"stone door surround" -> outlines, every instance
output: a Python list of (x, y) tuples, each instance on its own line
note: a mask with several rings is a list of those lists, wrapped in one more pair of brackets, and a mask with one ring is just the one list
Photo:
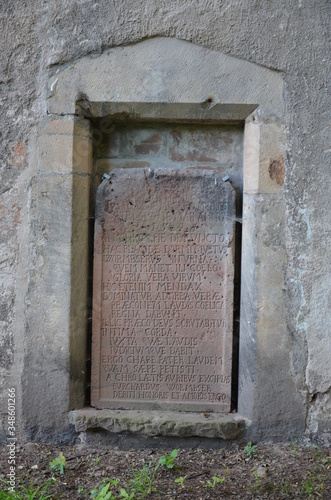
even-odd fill
[[(185, 41), (167, 38), (155, 38), (129, 46), (112, 48), (99, 55), (87, 56), (67, 66), (53, 70), (48, 83), (48, 117), (40, 127), (39, 142), (39, 166), (43, 176), (38, 187), (39, 211), (43, 212), (42, 190), (47, 187), (63, 185), (61, 203), (54, 203), (53, 215), (64, 222), (59, 231), (58, 224), (50, 222), (47, 237), (51, 239), (50, 254), (45, 273), (41, 281), (41, 291), (52, 289), (52, 296), (57, 298), (61, 314), (54, 313), (46, 334), (51, 344), (55, 336), (63, 357), (64, 368), (59, 374), (51, 369), (58, 361), (50, 357), (48, 364), (53, 390), (51, 395), (42, 388), (45, 380), (27, 388), (27, 397), (33, 398), (35, 392), (49, 402), (49, 411), (59, 415), (59, 425), (66, 428), (69, 410), (83, 409), (86, 383), (87, 320), (90, 313), (87, 297), (90, 247), (89, 218), (93, 216), (94, 192), (98, 182), (93, 169), (93, 148), (101, 131), (94, 129), (92, 120), (106, 118), (106, 124), (113, 119), (182, 123), (244, 124), (242, 283), (238, 413), (251, 421), (251, 429), (255, 436), (287, 436), (293, 428), (299, 429), (303, 417), (300, 412), (291, 375), (289, 344), (285, 313), (284, 279), (285, 273), (285, 247), (283, 230), (285, 213), (283, 193), (285, 148), (283, 82), (281, 73)], [(42, 427), (43, 415), (37, 416)], [(52, 188), (55, 200), (57, 188)], [(39, 317), (43, 311), (34, 311)]]

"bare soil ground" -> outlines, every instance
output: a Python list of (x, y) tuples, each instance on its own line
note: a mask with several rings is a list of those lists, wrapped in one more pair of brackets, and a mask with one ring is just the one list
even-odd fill
[[(164, 465), (159, 467), (155, 474), (152, 485), (152, 492), (148, 493), (148, 483), (140, 471), (145, 467), (150, 478), (161, 456), (170, 454), (172, 450), (153, 450), (149, 449), (124, 451), (115, 448), (109, 449), (93, 449), (80, 446), (64, 446), (60, 448), (43, 444), (29, 444), (18, 446), (16, 457), (16, 490), (21, 490), (21, 482), (28, 486), (33, 482), (34, 488), (38, 485), (50, 482), (47, 492), (54, 499), (90, 499), (91, 491), (99, 486), (104, 478), (119, 479), (119, 484), (110, 488), (114, 496), (108, 498), (125, 498), (123, 490), (121, 495), (121, 488), (125, 489), (127, 494), (132, 493), (131, 499), (141, 498), (166, 499), (220, 499), (227, 498), (240, 499), (316, 498), (331, 499), (331, 450), (314, 446), (304, 447), (298, 444), (258, 444), (256, 448), (245, 454), (243, 447), (234, 446), (229, 449), (215, 450), (179, 450), (173, 468), (169, 469)], [(0, 477), (5, 478), (8, 471), (8, 450), (5, 446), (1, 450), (0, 465)], [(67, 461), (62, 475), (59, 470), (50, 468), (50, 462), (60, 455), (61, 451)], [(11, 498), (4, 493), (8, 488), (3, 483), (0, 487), (0, 499)], [(40, 493), (34, 499), (43, 498)], [(135, 476), (134, 470), (137, 474), (135, 484), (133, 480)], [(98, 500), (107, 497), (99, 495)]]

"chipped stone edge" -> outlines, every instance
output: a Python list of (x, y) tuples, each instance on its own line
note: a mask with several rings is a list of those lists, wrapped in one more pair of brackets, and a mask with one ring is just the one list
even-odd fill
[(98, 410), (92, 408), (70, 411), (69, 416), (70, 424), (74, 425), (76, 433), (92, 431), (103, 430), (114, 433), (123, 433), (147, 436), (168, 436), (185, 438), (188, 437), (198, 437), (231, 440), (236, 440), (246, 434), (251, 424), (249, 420), (237, 414), (222, 414), (210, 413), (206, 414), (202, 413), (167, 411), (114, 410)]

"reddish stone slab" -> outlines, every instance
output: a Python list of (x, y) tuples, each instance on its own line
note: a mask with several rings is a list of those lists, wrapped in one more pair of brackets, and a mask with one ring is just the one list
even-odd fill
[(140, 408), (230, 412), (231, 391), (234, 249), (235, 192), (229, 183), (223, 183), (219, 174), (212, 170), (132, 169), (116, 169), (111, 172), (111, 180), (102, 182), (97, 192), (94, 261), (93, 318), (92, 353), (92, 405), (101, 408)]

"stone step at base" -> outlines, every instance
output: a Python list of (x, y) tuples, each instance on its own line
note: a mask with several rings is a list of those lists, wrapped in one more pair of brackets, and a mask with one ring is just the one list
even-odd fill
[(119, 435), (130, 437), (173, 438), (191, 440), (192, 444), (201, 440), (215, 440), (220, 443), (232, 441), (240, 442), (246, 439), (251, 422), (237, 414), (201, 413), (168, 411), (126, 410), (119, 410), (86, 408), (69, 412), (69, 421), (75, 428), (76, 432), (80, 434), (82, 442), (91, 442), (91, 435), (99, 435), (99, 442), (102, 443), (102, 436), (108, 434), (112, 436)]

